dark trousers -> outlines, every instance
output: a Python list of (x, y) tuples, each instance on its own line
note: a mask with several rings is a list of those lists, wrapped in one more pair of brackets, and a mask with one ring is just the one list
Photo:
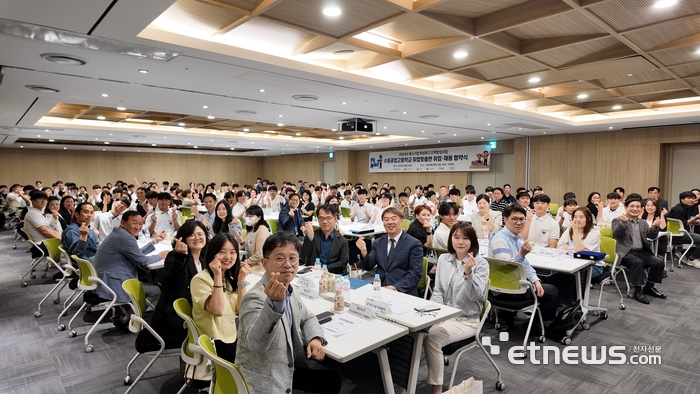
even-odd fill
[[(628, 276), (630, 283), (634, 286), (643, 286), (647, 280), (653, 283), (662, 283), (664, 264), (661, 259), (653, 255), (650, 251), (644, 250), (631, 250), (621, 259), (621, 265), (628, 268), (630, 272)], [(644, 271), (650, 269), (646, 280)]]
[(341, 388), (341, 380), (340, 376), (337, 372), (330, 370), (319, 370), (304, 368), (295, 368), (293, 379), (293, 389), (310, 393), (329, 394), (337, 394)]
[(700, 258), (700, 234), (690, 233), (682, 235), (684, 237), (673, 237), (673, 245), (690, 244), (690, 238), (692, 237), (695, 246), (689, 249), (688, 254), (689, 256), (693, 256), (695, 258)]
[[(548, 284), (541, 284), (543, 288), (544, 292), (543, 296), (538, 298), (538, 306), (543, 319), (545, 321), (553, 320), (556, 316), (559, 297), (558, 289), (554, 285)], [(516, 299), (522, 299), (533, 300), (532, 292), (528, 291), (524, 294), (505, 294), (493, 295), (497, 298)]]
[(220, 340), (214, 340), (217, 356), (223, 359), (232, 363), (235, 363), (235, 359), (237, 342), (230, 343), (226, 343)]

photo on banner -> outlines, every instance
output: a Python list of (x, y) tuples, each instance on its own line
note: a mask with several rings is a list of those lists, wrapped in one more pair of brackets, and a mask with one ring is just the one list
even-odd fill
[(491, 145), (478, 145), (476, 146), (469, 146), (442, 148), (375, 152), (371, 152), (369, 156), (369, 172), (419, 172), (472, 171), (489, 171), (490, 165)]

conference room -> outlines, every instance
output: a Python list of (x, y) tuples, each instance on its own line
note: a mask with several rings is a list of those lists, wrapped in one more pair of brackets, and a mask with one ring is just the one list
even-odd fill
[[(458, 189), (460, 202), (471, 184), (479, 196), (489, 187), (521, 187), (548, 195), (555, 219), (568, 191), (582, 208), (593, 191), (603, 199), (620, 186), (627, 197), (637, 192), (645, 202), (650, 186), (658, 188), (670, 211), (681, 202), (680, 195), (700, 186), (700, 175), (692, 170), (700, 147), (699, 6), (695, 1), (565, 0), (494, 1), (471, 0), (249, 0), (70, 1), (57, 3), (31, 1), (0, 3), (0, 185), (70, 182), (92, 195), (93, 184), (112, 193), (117, 179), (134, 186), (132, 204), (142, 183), (177, 183), (184, 192), (191, 183), (215, 184), (214, 209), (225, 198), (221, 184), (256, 187), (256, 177), (275, 184), (282, 199), (288, 197), (284, 183), (308, 182), (311, 200), (318, 182), (333, 186), (345, 180), (354, 200), (357, 182), (369, 191), (376, 181), (379, 200), (384, 182), (399, 193), (432, 184), (439, 200), (441, 187)], [(480, 349), (469, 350), (457, 365), (456, 384), (471, 377), (483, 382), (484, 392), (496, 392), (496, 382), (502, 380), (509, 392), (685, 390), (698, 378), (685, 354), (694, 349), (696, 282), (695, 267), (657, 250), (659, 257), (666, 260), (666, 275), (657, 287), (669, 298), (644, 305), (627, 296), (622, 274), (616, 278), (622, 294), (611, 284), (586, 286), (587, 270), (581, 271), (579, 299), (590, 293), (589, 306), (597, 305), (599, 290), (606, 319), (589, 311), (585, 321), (591, 329), (574, 332), (572, 346), (613, 346), (661, 348), (662, 365), (543, 365), (527, 360), (523, 366), (511, 363), (505, 350), (526, 340), (524, 330), (510, 331), (510, 340), (502, 342), (492, 318), (486, 321), (480, 335), (500, 347), (500, 354), (489, 353), (502, 372), (501, 379)], [(16, 240), (9, 228), (0, 233), (7, 263), (2, 265), (2, 292), (8, 302), (0, 324), (9, 335), (2, 347), (7, 358), (1, 392), (124, 392), (125, 367), (134, 355), (135, 335), (121, 332), (105, 320), (90, 336), (93, 352), (85, 353), (86, 328), (102, 314), (100, 309), (77, 317), (77, 339), (55, 329), (70, 289), (66, 286), (36, 307), (56, 284), (53, 266), (44, 279), (39, 264), (34, 278), (21, 278), (32, 260), (27, 241)], [(362, 356), (381, 379), (364, 386), (347, 365), (335, 365), (343, 377), (341, 392), (430, 392), (426, 357), (418, 340), (431, 326), (399, 329), (415, 365), (402, 376), (390, 350), (398, 345), (379, 341)], [(183, 384), (176, 357), (160, 357), (131, 392), (177, 392)], [(448, 390), (453, 360), (445, 368), (443, 392)], [(246, 222), (233, 194), (229, 207)], [(435, 203), (430, 232), (440, 227)], [(141, 371), (147, 362), (139, 358), (131, 369)], [(66, 313), (64, 325), (74, 314), (82, 300)], [(549, 337), (544, 344), (537, 344), (566, 347)], [(395, 387), (385, 385), (388, 367)], [(163, 215), (180, 216), (165, 206)], [(59, 293), (60, 303), (50, 302)]]

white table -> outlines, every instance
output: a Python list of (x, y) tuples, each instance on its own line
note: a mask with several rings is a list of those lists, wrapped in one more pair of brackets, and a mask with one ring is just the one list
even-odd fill
[(472, 215), (467, 215), (461, 214), (463, 215), (459, 215), (457, 219), (458, 222), (467, 222), (471, 223), (472, 219)]
[[(164, 240), (154, 245), (155, 250), (147, 254), (147, 256), (151, 256), (156, 255), (163, 251), (172, 251), (172, 244), (165, 240)], [(164, 267), (164, 258), (158, 261), (150, 264), (146, 267), (150, 270), (155, 270), (160, 269)], [(139, 239), (137, 242), (139, 247), (142, 248), (148, 244), (152, 239)]]

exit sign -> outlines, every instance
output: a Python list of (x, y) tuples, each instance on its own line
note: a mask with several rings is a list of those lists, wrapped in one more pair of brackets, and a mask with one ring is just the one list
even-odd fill
[(328, 155), (329, 158), (334, 158), (334, 152), (329, 152)]
[(489, 145), (491, 148), (492, 149), (496, 149), (497, 147), (497, 141), (491, 141), (490, 140)]

